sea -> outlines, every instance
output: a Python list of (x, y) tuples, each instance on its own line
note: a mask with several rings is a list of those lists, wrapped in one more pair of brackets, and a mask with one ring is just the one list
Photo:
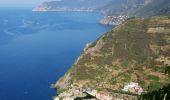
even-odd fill
[(94, 41), (108, 31), (111, 30), (112, 26), (99, 24), (99, 20), (104, 16), (97, 12), (32, 12), (30, 8), (0, 8), (0, 100), (52, 100), (52, 97), (57, 94), (55, 89), (50, 88), (51, 84), (55, 83), (60, 77), (64, 75), (74, 63), (78, 57), (83, 51), (83, 49), (87, 43)]

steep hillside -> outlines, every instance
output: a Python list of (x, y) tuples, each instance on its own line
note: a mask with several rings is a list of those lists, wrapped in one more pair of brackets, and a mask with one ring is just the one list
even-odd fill
[[(117, 16), (121, 15), (132, 16), (147, 16), (158, 15), (168, 13), (170, 12), (170, 1), (168, 0), (57, 0), (53, 1), (50, 1), (44, 2), (38, 6), (33, 9), (33, 11), (99, 11), (106, 15), (112, 15)], [(161, 6), (162, 5), (164, 6)]]
[(74, 98), (78, 96), (78, 97), (83, 95), (82, 92), (91, 89), (96, 90), (96, 92), (92, 92), (92, 95), (98, 98), (102, 98), (96, 93), (102, 92), (107, 93), (111, 93), (111, 99), (122, 98), (130, 100), (133, 99), (135, 94), (141, 94), (136, 91), (131, 89), (126, 92), (134, 94), (133, 96), (125, 95), (122, 94), (124, 88), (126, 84), (132, 84), (137, 83), (142, 88), (141, 91), (143, 92), (157, 89), (169, 83), (170, 79), (167, 75), (164, 74), (165, 68), (166, 66), (170, 66), (170, 17), (162, 16), (159, 17), (153, 17), (144, 19), (138, 18), (132, 18), (126, 21), (126, 22), (115, 28), (101, 37), (95, 42), (88, 45), (87, 46), (82, 54), (77, 61), (73, 66), (54, 86), (61, 94), (58, 96), (64, 98), (70, 97)]
[(140, 8), (146, 4), (146, 0), (57, 0), (55, 1), (51, 1), (45, 2), (33, 9), (33, 11), (99, 11), (107, 15), (116, 15), (125, 14), (129, 12), (135, 11), (139, 8)]
[(145, 2), (148, 1), (152, 1), (150, 0), (111, 0), (113, 1), (109, 1), (111, 2), (105, 6), (101, 8), (101, 11), (106, 15), (115, 15), (113, 16), (120, 15), (128, 15), (128, 16), (132, 13), (136, 11), (149, 3), (150, 2)]
[(33, 11), (92, 11), (97, 10), (97, 8), (101, 7), (109, 3), (112, 0), (54, 0), (56, 1), (51, 1), (45, 2), (33, 9)]
[(147, 17), (145, 16), (161, 15), (169, 14), (170, 12), (170, 0), (123, 0), (115, 1), (117, 0), (113, 0), (108, 4), (102, 8), (101, 7), (102, 12), (106, 14), (107, 15), (124, 15), (132, 17), (135, 16), (142, 16)]
[(135, 15), (140, 16), (146, 16), (161, 15), (169, 15), (170, 13), (170, 0), (151, 0), (153, 1), (144, 6), (140, 9), (135, 12)]
[(132, 17), (136, 16), (145, 17), (160, 15), (170, 15), (170, 0), (120, 0), (121, 3), (116, 3), (112, 2), (107, 5), (100, 10), (106, 15), (100, 22), (103, 24), (113, 24), (113, 25), (121, 23), (129, 17), (129, 18)]

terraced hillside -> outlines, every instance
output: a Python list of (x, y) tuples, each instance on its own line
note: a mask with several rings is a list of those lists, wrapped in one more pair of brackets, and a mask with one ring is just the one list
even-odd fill
[(133, 18), (129, 19), (124, 23), (118, 26), (111, 31), (102, 36), (98, 39), (94, 43), (88, 44), (84, 51), (77, 61), (67, 73), (55, 84), (55, 88), (57, 88), (60, 93), (68, 93), (68, 91), (73, 91), (73, 95), (75, 95), (73, 90), (74, 88), (83, 89), (92, 88), (101, 91), (114, 90), (122, 90), (125, 84), (132, 82), (138, 83), (142, 87), (144, 91), (148, 91), (158, 89), (166, 85), (170, 82), (170, 78), (164, 73), (166, 66), (170, 66), (170, 16), (160, 16), (158, 17), (153, 17), (145, 19), (141, 18)]

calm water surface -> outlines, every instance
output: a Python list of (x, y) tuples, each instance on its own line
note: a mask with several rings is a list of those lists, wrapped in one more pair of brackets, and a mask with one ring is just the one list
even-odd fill
[(98, 22), (102, 17), (102, 15), (98, 13), (80, 12), (51, 12), (45, 13), (31, 12), (31, 10), (27, 10), (9, 9), (5, 10), (0, 8), (0, 100), (51, 100), (51, 97), (57, 92), (49, 87), (53, 83), (66, 72), (75, 61), (82, 51), (86, 43), (93, 41), (107, 31), (111, 29), (111, 26), (107, 26), (98, 24)]

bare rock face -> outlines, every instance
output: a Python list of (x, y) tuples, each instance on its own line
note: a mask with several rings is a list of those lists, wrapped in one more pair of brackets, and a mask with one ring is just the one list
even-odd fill
[[(92, 54), (94, 52), (100, 51), (100, 49), (104, 46), (104, 42), (101, 38), (100, 41), (99, 39), (94, 47), (91, 47), (89, 45), (85, 51), (85, 54)], [(92, 44), (91, 43), (91, 45), (92, 45)]]
[(54, 87), (58, 88), (62, 87), (64, 89), (68, 88), (70, 86), (71, 82), (70, 79), (71, 81), (72, 76), (70, 74), (66, 74), (65, 76), (58, 81), (57, 82), (54, 86)]
[(122, 24), (127, 18), (128, 20), (128, 16), (105, 16), (104, 18), (100, 20), (100, 23), (103, 24), (115, 25), (116, 26)]

